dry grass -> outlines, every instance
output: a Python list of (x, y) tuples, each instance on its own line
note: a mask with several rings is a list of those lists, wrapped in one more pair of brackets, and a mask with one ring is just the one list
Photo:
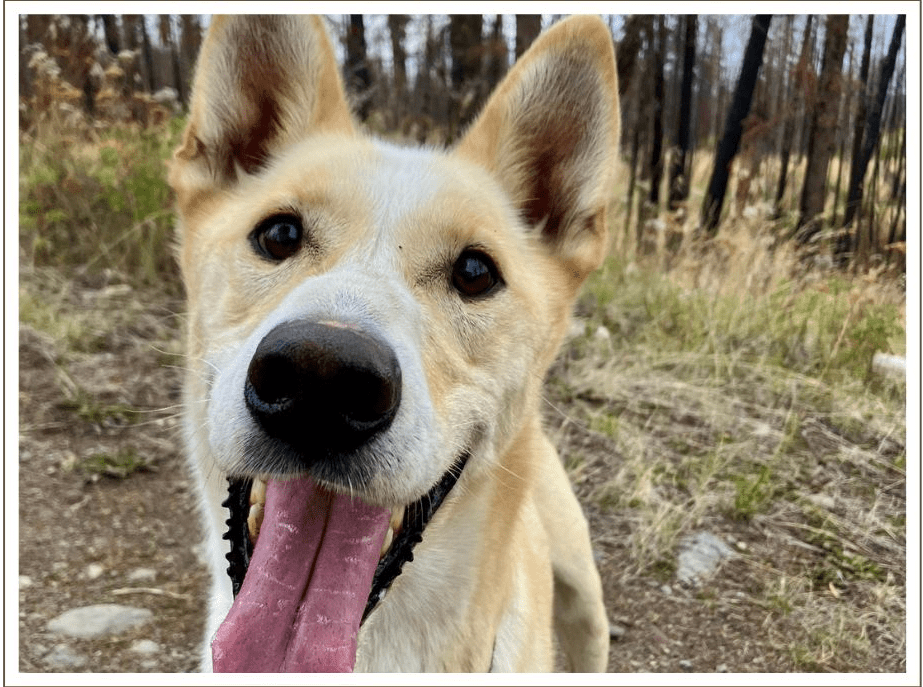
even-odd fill
[(854, 277), (808, 268), (785, 244), (774, 247), (774, 226), (753, 216), (730, 222), (716, 240), (699, 244), (687, 241), (671, 252), (664, 241), (644, 258), (631, 258), (618, 237), (612, 256), (588, 284), (579, 306), (575, 335), (547, 386), (559, 445), (572, 454), (569, 465), (580, 492), (604, 512), (613, 513), (628, 526), (607, 536), (628, 538), (629, 561), (623, 561), (623, 579), (651, 575), (668, 580), (674, 569), (680, 537), (702, 528), (731, 533), (746, 546), (747, 576), (756, 590), (752, 603), (767, 610), (771, 641), (788, 652), (793, 670), (872, 670), (884, 646), (902, 666), (905, 638), (905, 387), (872, 377), (869, 369), (874, 351), (905, 353), (903, 285), (877, 272)]

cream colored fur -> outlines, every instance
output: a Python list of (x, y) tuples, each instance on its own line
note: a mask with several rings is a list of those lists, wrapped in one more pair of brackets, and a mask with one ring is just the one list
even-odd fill
[[(541, 383), (566, 331), (571, 304), (585, 276), (601, 262), (607, 246), (605, 211), (612, 183), (620, 122), (611, 35), (598, 17), (576, 17), (553, 26), (515, 65), (459, 144), (447, 152), (402, 148), (368, 139), (351, 118), (322, 19), (302, 17), (214, 18), (197, 67), (188, 129), (171, 165), (170, 180), (176, 192), (180, 221), (178, 254), (188, 297), (188, 372), (185, 389), (187, 451), (200, 484), (214, 585), (207, 629), (209, 639), (232, 603), (224, 556), (224, 475), (260, 472), (243, 449), (244, 436), (255, 431), (240, 392), (250, 357), (263, 334), (290, 318), (336, 319), (372, 331), (395, 349), (404, 376), (401, 409), (379, 444), (399, 459), (385, 462), (369, 448), (361, 457), (376, 466), (371, 479), (354, 490), (375, 505), (402, 506), (424, 494), (464, 450), (472, 455), (460, 479), (387, 596), (360, 629), (357, 671), (551, 671), (553, 626), (572, 670), (605, 671), (608, 657), (608, 627), (586, 522), (556, 452), (540, 428)], [(311, 233), (312, 247), (277, 265), (257, 257), (247, 236), (263, 218), (281, 211), (300, 213)], [(499, 268), (504, 285), (486, 298), (466, 301), (451, 289), (449, 273), (454, 258), (471, 245), (488, 253)]]

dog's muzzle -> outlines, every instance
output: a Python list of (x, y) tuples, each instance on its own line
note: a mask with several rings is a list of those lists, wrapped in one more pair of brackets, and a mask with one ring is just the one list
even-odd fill
[(346, 324), (297, 320), (277, 325), (259, 343), (249, 365), (243, 391), (246, 407), (261, 431), (251, 438), (251, 470), (268, 476), (264, 479), (231, 479), (227, 506), (230, 511), (225, 538), (231, 541), (228, 569), (236, 599), (212, 644), (215, 671), (349, 670), (354, 665), (358, 628), (385, 596), (423, 536), (424, 529), (459, 478), (469, 455), (465, 451), (419, 501), (390, 510), (365, 504), (351, 492), (369, 476), (368, 456), (375, 456), (377, 438), (391, 426), (401, 403), (401, 369), (393, 349), (375, 336)]

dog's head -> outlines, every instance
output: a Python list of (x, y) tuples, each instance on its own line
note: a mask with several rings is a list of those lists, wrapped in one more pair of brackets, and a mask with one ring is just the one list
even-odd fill
[[(611, 35), (599, 19), (582, 17), (563, 22), (544, 34), (513, 68), (460, 143), (448, 152), (400, 148), (362, 136), (350, 116), (332, 49), (319, 18), (273, 16), (214, 18), (198, 62), (188, 128), (170, 169), (181, 221), (178, 252), (189, 301), (187, 420), (190, 447), (197, 458), (227, 474), (260, 477), (269, 482), (265, 516), (277, 530), (292, 530), (291, 503), (325, 499), (328, 528), (342, 494), (355, 497), (343, 519), (369, 521), (357, 551), (337, 550), (335, 557), (376, 558), (391, 516), (465, 470), (465, 480), (496, 470), (526, 417), (534, 417), (541, 381), (561, 341), (574, 294), (607, 249), (605, 210), (610, 195), (620, 123)], [(317, 664), (292, 653), (274, 668), (347, 667), (354, 661), (354, 656)], [(266, 578), (272, 562), (258, 562), (261, 550), (292, 548), (291, 540), (262, 541), (253, 562)], [(312, 538), (312, 525), (302, 521), (299, 538)], [(254, 582), (254, 600), (268, 593)]]

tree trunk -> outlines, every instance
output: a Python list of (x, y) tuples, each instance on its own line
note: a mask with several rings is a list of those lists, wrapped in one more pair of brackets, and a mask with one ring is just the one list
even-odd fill
[(372, 79), (367, 58), (367, 46), (365, 34), (363, 15), (350, 14), (346, 38), (346, 85), (354, 99), (356, 114), (361, 121), (367, 120), (371, 110), (371, 93)]
[(792, 148), (795, 134), (796, 115), (798, 111), (798, 103), (804, 102), (805, 98), (804, 93), (810, 58), (810, 40), (813, 15), (808, 15), (806, 22), (799, 59), (790, 81), (789, 96), (789, 108), (786, 113), (785, 128), (782, 142), (780, 174), (776, 192), (774, 213), (773, 217), (777, 220), (781, 217)]
[(626, 94), (630, 86), (635, 73), (635, 66), (643, 44), (643, 37), (650, 17), (646, 15), (631, 15), (625, 19), (623, 30), (623, 37), (616, 47), (617, 59), (618, 85), (620, 98)]
[(663, 136), (664, 88), (664, 66), (666, 51), (666, 39), (665, 20), (663, 15), (658, 15), (655, 34), (652, 41), (655, 46), (652, 57), (654, 97), (653, 102), (653, 129), (650, 162), (649, 163), (650, 187), (648, 200), (655, 213), (659, 204), (659, 195), (661, 182), (663, 174), (663, 154), (662, 150)]
[(508, 68), (508, 51), (506, 42), (503, 32), (503, 15), (497, 14), (495, 18), (489, 43), (488, 59), (486, 73), (485, 93), (491, 93), (499, 83)]
[(109, 51), (113, 55), (117, 55), (121, 50), (121, 42), (119, 38), (119, 33), (115, 15), (100, 15), (104, 29), (104, 37), (105, 43)]
[(800, 245), (809, 242), (822, 228), (820, 219), (824, 211), (827, 187), (827, 179), (829, 164), (835, 150), (838, 112), (841, 92), (842, 64), (848, 38), (849, 15), (827, 15), (826, 32), (823, 59), (817, 95), (811, 117), (808, 144), (807, 164), (800, 202), (797, 238)]
[(864, 176), (880, 135), (880, 129), (882, 110), (900, 46), (906, 21), (906, 15), (898, 15), (892, 36), (887, 56), (882, 64), (876, 97), (868, 114), (862, 145), (856, 164), (855, 175), (851, 175), (844, 225), (846, 228), (852, 223), (862, 196)]
[[(833, 195), (833, 202), (829, 226), (833, 228), (837, 226), (837, 212), (839, 205), (842, 186), (843, 169), (846, 155), (846, 143), (847, 137), (846, 132), (849, 122), (849, 114), (852, 103), (851, 92), (844, 91), (841, 98), (840, 115), (836, 129), (837, 145), (837, 169)], [(847, 82), (853, 82), (853, 47), (851, 42), (848, 51)]]
[(671, 169), (669, 177), (669, 208), (674, 211), (688, 197), (691, 166), (690, 134), (692, 110), (692, 89), (696, 42), (697, 15), (686, 15), (683, 19), (684, 27), (682, 80), (680, 91), (680, 104), (674, 152), (671, 158)]
[[(638, 160), (640, 148), (640, 127), (635, 127), (632, 140), (629, 185), (627, 194), (626, 225), (626, 237), (629, 233), (631, 220), (633, 209), (637, 174)], [(643, 236), (642, 224), (639, 213), (639, 217), (636, 229), (636, 250), (640, 250)]]
[(482, 49), (481, 39), (483, 19), (481, 14), (466, 14), (464, 15), (449, 15), (449, 39), (451, 55), (451, 69), (450, 73), (452, 88), (451, 98), (452, 112), (449, 124), (450, 130), (449, 134), (450, 140), (454, 139), (459, 131), (468, 124), (479, 109), (481, 102), (481, 87)]
[(524, 15), (516, 14), (516, 33), (515, 54), (517, 59), (524, 53), (541, 32), (541, 27), (542, 19), (541, 15)]
[(138, 25), (140, 32), (142, 56), (142, 60), (145, 67), (147, 81), (146, 86), (150, 92), (157, 92), (157, 83), (155, 75), (153, 51), (146, 25), (143, 15), (134, 15), (139, 17)]
[(400, 127), (406, 113), (406, 106), (405, 102), (407, 90), (406, 59), (406, 52), (404, 46), (404, 42), (406, 35), (406, 27), (409, 21), (409, 16), (402, 14), (392, 14), (387, 17), (393, 61), (394, 97), (393, 110), (395, 121), (395, 126)]
[(742, 133), (744, 119), (748, 115), (762, 60), (767, 35), (772, 15), (756, 15), (753, 20), (749, 40), (746, 48), (740, 73), (726, 121), (723, 134), (716, 151), (714, 166), (702, 211), (701, 228), (711, 236), (716, 234), (725, 195), (734, 157), (738, 150)]
[(858, 105), (854, 121), (848, 185), (844, 213), (843, 229), (836, 238), (834, 249), (834, 259), (841, 268), (845, 268), (849, 258), (855, 247), (854, 234), (847, 225), (846, 218), (850, 216), (850, 207), (854, 214), (858, 205), (852, 198), (855, 180), (857, 179), (858, 165), (866, 123), (868, 104), (868, 80), (873, 33), (874, 15), (869, 14), (867, 18), (864, 37), (864, 44), (859, 76), (859, 81), (861, 89), (858, 95)]

